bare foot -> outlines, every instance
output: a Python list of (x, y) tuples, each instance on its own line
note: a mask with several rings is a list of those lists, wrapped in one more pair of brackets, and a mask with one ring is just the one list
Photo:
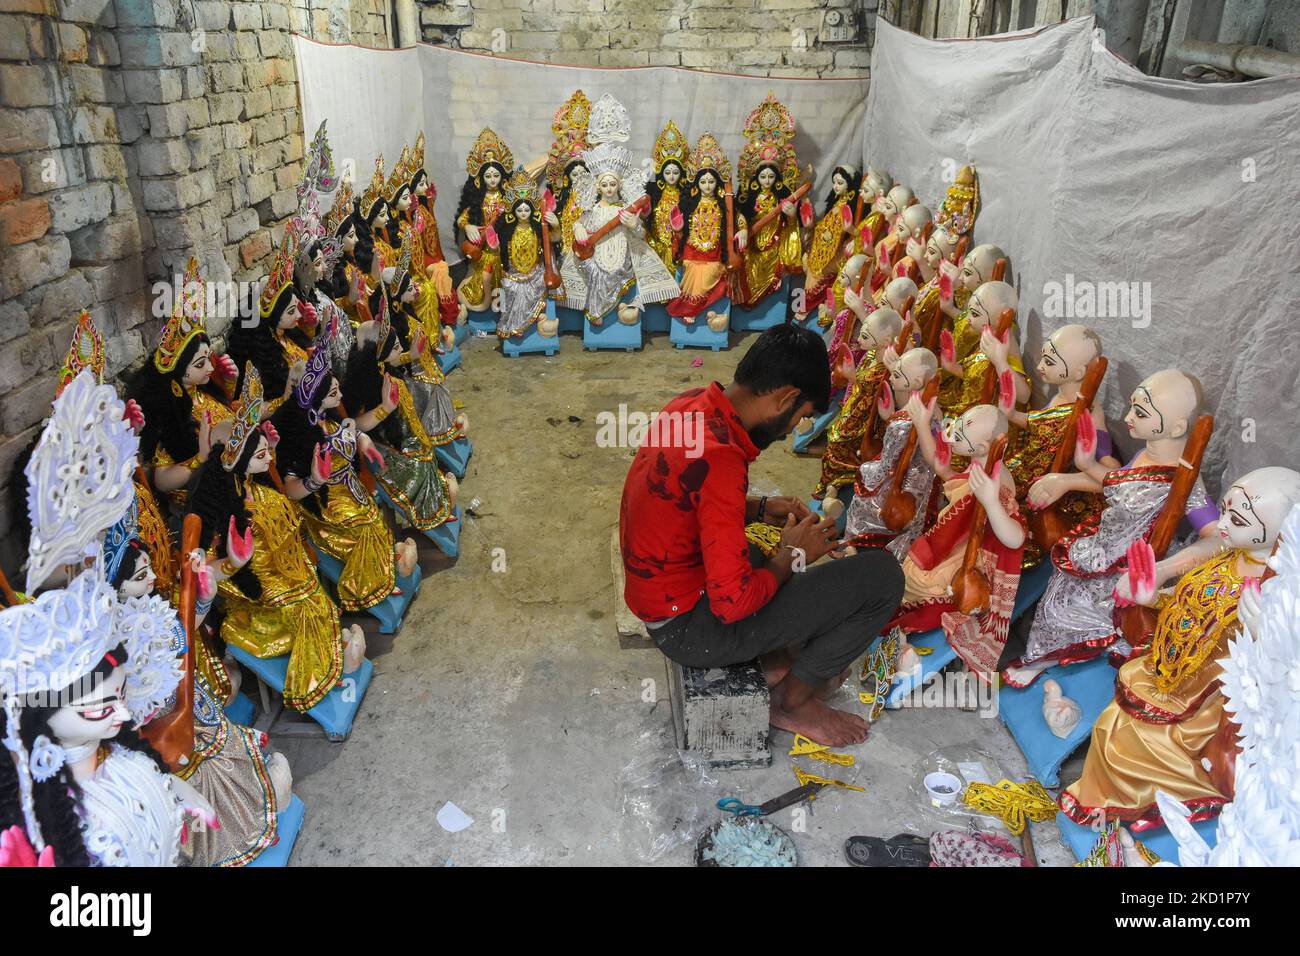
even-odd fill
[(793, 659), (786, 649), (781, 649), (762, 656), (760, 662), (763, 669), (768, 688), (776, 686), (784, 678), (791, 668)]
[(366, 643), (364, 634), (358, 625), (352, 625), (343, 632), (344, 654), (343, 672), (350, 675), (360, 668), (365, 658)]
[(775, 701), (770, 706), (769, 723), (779, 729), (803, 735), (817, 743), (832, 747), (839, 747), (863, 742), (867, 739), (869, 726), (860, 716), (832, 708), (814, 697), (788, 710)]
[(466, 437), (468, 433), (469, 421), (467, 414), (462, 412), (455, 417), (454, 422), (458, 429), (461, 437)]
[(602, 325), (603, 321), (603, 317), (598, 317), (590, 319), (592, 325), (597, 326)]
[(834, 696), (842, 687), (849, 676), (852, 669), (851, 665), (844, 669), (838, 676), (830, 679), (817, 690), (816, 695), (818, 699), (823, 701), (828, 700)]
[(1003, 679), (1010, 686), (1016, 688), (1022, 688), (1030, 685), (1050, 666), (1050, 662), (1044, 661), (1018, 667), (1008, 667), (1003, 672)]
[(821, 512), (828, 518), (832, 520), (838, 520), (845, 510), (843, 503), (836, 498), (829, 496), (823, 499)]
[(683, 316), (683, 322), (688, 325), (694, 325), (696, 320), (695, 316)]

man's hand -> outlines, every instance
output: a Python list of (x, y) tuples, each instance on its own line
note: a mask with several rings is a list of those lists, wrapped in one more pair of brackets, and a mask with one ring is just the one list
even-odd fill
[(796, 519), (792, 513), (787, 516), (780, 540), (782, 548), (799, 548), (805, 553), (807, 563), (812, 564), (838, 546), (838, 530), (835, 521), (809, 512), (801, 519)]
[(767, 498), (764, 510), (764, 521), (768, 524), (779, 526), (785, 525), (787, 517), (793, 515), (796, 521), (802, 520), (811, 514), (810, 510), (803, 500), (789, 496), (773, 496)]

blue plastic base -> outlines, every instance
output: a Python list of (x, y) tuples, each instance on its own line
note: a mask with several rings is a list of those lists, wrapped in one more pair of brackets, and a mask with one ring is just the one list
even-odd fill
[(469, 311), (467, 318), (468, 330), (474, 334), (482, 333), (495, 336), (498, 317), (496, 310), (490, 309), (481, 312)]
[(583, 333), (583, 348), (587, 350), (622, 350), (630, 352), (641, 348), (643, 343), (642, 337), (643, 329), (641, 320), (631, 325), (624, 324), (616, 318), (616, 309), (605, 316), (600, 326), (586, 321)]
[(295, 793), (291, 798), (289, 805), (277, 814), (277, 842), (248, 863), (248, 867), (286, 867), (301, 829), (305, 814), (305, 806)]
[[(729, 347), (729, 334), (726, 328), (718, 333), (710, 328), (705, 320), (705, 315), (701, 313), (693, 324), (688, 324), (679, 318), (673, 318), (671, 327), (670, 340), (676, 348), (695, 347), (708, 348), (714, 351), (720, 351)], [(725, 297), (711, 309), (724, 314), (730, 307), (730, 301)]]
[[(840, 535), (843, 536), (846, 530), (847, 516), (847, 504), (844, 510), (839, 517), (837, 521), (837, 528)], [(822, 501), (817, 499), (810, 499), (807, 503), (810, 510), (816, 514), (822, 515)], [(852, 494), (852, 486), (846, 486), (842, 493)]]
[[(367, 658), (355, 672), (343, 676), (338, 683), (320, 703), (305, 713), (322, 726), (328, 738), (333, 741), (344, 741), (350, 733), (353, 722), (373, 675), (373, 665)], [(229, 649), (234, 657), (273, 689), (282, 694), (289, 660), (288, 655), (265, 659), (257, 658), (242, 649), (232, 645)]]
[(470, 332), (470, 328), (466, 322), (458, 322), (454, 327), (454, 342), (456, 346), (460, 346), (469, 338)]
[[(1079, 825), (1060, 812), (1055, 818), (1062, 838), (1077, 860), (1082, 861), (1095, 845), (1098, 838), (1098, 831)], [(1164, 861), (1177, 864), (1179, 847), (1169, 830), (1164, 826), (1133, 835)], [(1217, 830), (1218, 816), (1192, 825), (1211, 848), (1217, 844)]]
[(446, 522), (424, 533), (426, 537), (430, 540), (446, 555), (453, 558), (457, 557), (459, 553), (459, 539), (463, 525), (461, 508), (455, 505), (452, 512), (457, 520)]
[(559, 333), (582, 334), (587, 323), (582, 312), (556, 303), (555, 314), (559, 324)]
[[(931, 653), (920, 657), (921, 667), (919, 672), (896, 679), (892, 686), (886, 701), (887, 709), (898, 709), (903, 700), (917, 688), (923, 686), (937, 673), (958, 656), (956, 651), (947, 641), (942, 627), (931, 630), (908, 635), (907, 642), (914, 647), (931, 649)], [(1012, 612), (1012, 621), (1019, 619), (1042, 594), (1052, 569), (1049, 562), (1022, 574)], [(868, 653), (872, 652), (882, 639), (882, 634), (869, 648)]]
[[(998, 695), (999, 716), (1010, 731), (1024, 755), (1030, 772), (1047, 788), (1058, 785), (1060, 767), (1067, 757), (1088, 740), (1097, 718), (1113, 698), (1117, 672), (1104, 655), (1090, 661), (1071, 665), (1049, 667), (1030, 687), (1019, 689), (1003, 686)], [(1081, 709), (1080, 721), (1066, 738), (1059, 738), (1050, 731), (1042, 715), (1043, 685), (1047, 679), (1056, 679), (1066, 697), (1073, 699)]]
[(730, 325), (733, 331), (764, 330), (783, 323), (786, 317), (790, 288), (791, 278), (787, 276), (782, 279), (780, 287), (750, 309), (739, 305), (732, 305)]
[(452, 348), (441, 353), (437, 353), (435, 356), (438, 366), (444, 375), (456, 368), (461, 364), (462, 355), (458, 344), (453, 344)]
[(240, 691), (229, 704), (223, 709), (228, 720), (237, 725), (250, 727), (255, 708), (253, 700)]
[[(379, 634), (395, 634), (400, 627), (405, 613), (419, 590), (422, 578), (421, 568), (417, 565), (410, 576), (397, 579), (397, 586), (404, 592), (400, 595), (392, 595), (375, 605), (363, 611), (380, 622)], [(317, 566), (322, 576), (336, 586), (343, 570), (343, 563), (332, 556), (312, 546), (317, 555)]]
[[(549, 356), (557, 354), (561, 348), (559, 334), (549, 337), (542, 336), (535, 323), (522, 336), (505, 338), (501, 340), (502, 353), (509, 357), (517, 357), (524, 354), (541, 353)], [(546, 318), (556, 320), (555, 304), (552, 299), (546, 302)]]
[(816, 417), (813, 421), (813, 427), (806, 433), (793, 432), (792, 447), (794, 451), (799, 452), (803, 451), (820, 437), (839, 414), (841, 406), (839, 401), (834, 401), (825, 413)]
[(674, 323), (666, 308), (666, 303), (652, 303), (646, 305), (641, 317), (642, 330), (646, 334), (655, 334), (668, 333)]
[(473, 449), (472, 442), (467, 438), (459, 438), (449, 443), (435, 447), (435, 452), (437, 459), (445, 469), (450, 471), (459, 479), (464, 478)]

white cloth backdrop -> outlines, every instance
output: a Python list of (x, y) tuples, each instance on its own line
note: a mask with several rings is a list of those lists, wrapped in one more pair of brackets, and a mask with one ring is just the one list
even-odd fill
[[(925, 203), (935, 204), (943, 196), (945, 171), (970, 160), (979, 170), (983, 207), (975, 228), (976, 242), (994, 242), (1006, 250), (1020, 295), (1023, 344), (1031, 368), (1045, 333), (1076, 320), (1100, 332), (1110, 362), (1106, 390), (1108, 420), (1124, 453), (1134, 450), (1121, 420), (1128, 394), (1145, 375), (1172, 364), (1200, 376), (1216, 426), (1204, 473), (1215, 493), (1248, 469), (1265, 465), (1300, 467), (1300, 335), (1296, 331), (1297, 267), (1296, 215), (1300, 208), (1300, 75), (1235, 84), (1203, 85), (1146, 76), (1094, 43), (1090, 16), (1034, 32), (973, 40), (932, 41), (878, 22), (864, 143), (867, 160), (913, 188)], [(1051, 282), (1065, 286), (1071, 275), (1076, 290), (1101, 282), (1150, 283), (1150, 325), (1138, 314), (1085, 318), (1044, 314)]]
[(353, 161), (358, 192), (369, 182), (376, 152), (381, 151), (389, 167), (422, 128), (426, 135), (426, 165), (439, 191), (436, 206), (445, 251), (453, 262), (460, 257), (450, 231), (466, 174), (465, 156), (483, 127), (489, 126), (504, 139), (520, 166), (546, 155), (552, 144), (551, 122), (556, 109), (579, 87), (594, 102), (609, 91), (628, 108), (632, 122), (631, 151), (648, 162), (657, 135), (670, 118), (694, 143), (703, 132), (712, 132), (722, 144), (733, 167), (744, 144), (741, 128), (747, 115), (771, 90), (794, 114), (797, 129), (796, 148), (802, 167), (812, 163), (821, 174), (844, 162), (860, 167), (868, 81), (864, 79), (765, 79), (664, 67), (630, 68), (578, 68), (487, 56), (423, 44), (401, 50), (377, 50), (321, 43), (295, 35), (294, 42), (305, 129), (308, 139), (325, 119), (336, 162)]

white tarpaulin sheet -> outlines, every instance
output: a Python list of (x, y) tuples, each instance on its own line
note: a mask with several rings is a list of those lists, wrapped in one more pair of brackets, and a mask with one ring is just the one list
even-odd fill
[(336, 161), (353, 160), (358, 192), (368, 183), (376, 153), (382, 151), (389, 167), (422, 128), (426, 135), (426, 165), (438, 189), (436, 209), (446, 253), (454, 260), (459, 254), (450, 232), (466, 174), (465, 157), (482, 128), (489, 125), (511, 148), (516, 164), (524, 165), (547, 155), (553, 140), (551, 125), (555, 111), (575, 89), (582, 89), (594, 103), (606, 91), (626, 105), (633, 123), (628, 149), (648, 163), (656, 137), (670, 118), (694, 144), (703, 132), (713, 132), (726, 151), (733, 167), (744, 144), (742, 129), (746, 115), (771, 92), (793, 112), (797, 129), (795, 144), (800, 164), (827, 173), (840, 162), (860, 166), (867, 93), (866, 79), (821, 80), (757, 78), (665, 67), (627, 68), (578, 68), (502, 58), (422, 44), (397, 51), (325, 44), (295, 35), (294, 42), (305, 130), (308, 139), (325, 119)]
[(914, 189), (923, 202), (936, 206), (955, 167), (970, 161), (978, 167), (983, 204), (974, 241), (996, 243), (1007, 252), (1020, 298), (1023, 345), (1032, 368), (1044, 333), (1076, 320), (1100, 332), (1110, 364), (1105, 392), (1108, 419), (1121, 450), (1134, 451), (1121, 421), (1127, 396), (1144, 375), (1174, 365), (1200, 376), (1216, 427), (1204, 470), (1214, 492), (1250, 468), (1266, 465), (1300, 466), (1300, 336), (1293, 327), (1299, 295), (1296, 219), (1300, 206), (1300, 75), (1213, 86), (1148, 77), (1094, 43), (1092, 18), (1080, 18), (1033, 33), (970, 40), (930, 41), (879, 22), (872, 59), (865, 150), (869, 162)]

